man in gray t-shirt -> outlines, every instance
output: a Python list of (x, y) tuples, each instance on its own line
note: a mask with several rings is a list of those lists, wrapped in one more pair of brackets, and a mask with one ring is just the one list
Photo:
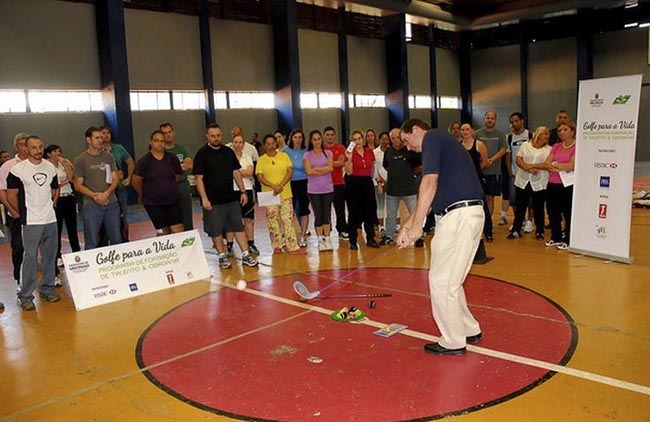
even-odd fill
[[(486, 177), (486, 185), (485, 187), (486, 201), (490, 215), (485, 218), (491, 218), (494, 207), (494, 196), (501, 196), (501, 159), (506, 154), (507, 146), (506, 138), (503, 132), (496, 128), (497, 114), (495, 110), (487, 110), (484, 115), (484, 127), (475, 131), (475, 138), (482, 141), (487, 146), (488, 166), (482, 169), (483, 173)], [(492, 241), (492, 234), (486, 234), (486, 241)]]
[(87, 150), (76, 158), (74, 164), (75, 171), (74, 178), (74, 186), (77, 191), (84, 196), (83, 214), (85, 247), (86, 250), (97, 247), (100, 229), (103, 224), (110, 244), (117, 244), (122, 242), (122, 237), (120, 229), (120, 210), (115, 191), (119, 184), (120, 179), (115, 160), (112, 155), (103, 149), (103, 136), (101, 130), (95, 127), (91, 127), (86, 130), (85, 137), (88, 146)]

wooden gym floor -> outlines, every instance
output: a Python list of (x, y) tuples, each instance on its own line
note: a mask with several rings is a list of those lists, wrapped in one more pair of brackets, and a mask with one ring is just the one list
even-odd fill
[[(21, 312), (16, 302), (8, 243), (0, 246), (0, 299), (7, 308), (0, 316), (0, 421), (193, 421), (204, 420), (385, 421), (427, 420), (445, 417), (466, 421), (650, 421), (650, 209), (633, 210), (632, 265), (613, 263), (547, 248), (529, 235), (517, 240), (505, 240), (507, 226), (495, 226), (495, 241), (487, 246), (493, 262), (473, 267), (466, 285), (469, 305), (482, 325), (484, 339), (461, 357), (437, 357), (422, 353), (422, 345), (439, 335), (430, 313), (426, 276), (429, 247), (399, 251), (394, 246), (350, 251), (345, 241), (333, 252), (319, 253), (312, 238), (306, 256), (271, 255), (263, 213), (258, 209), (256, 235), (261, 252), (259, 268), (244, 268), (235, 262), (232, 269), (219, 271), (214, 254), (206, 254), (216, 282), (202, 281), (133, 299), (76, 312), (66, 287), (57, 289), (64, 299), (59, 303), (37, 303), (37, 312)], [(377, 299), (373, 309), (367, 299), (323, 299), (300, 303), (290, 284), (301, 279), (312, 291), (336, 282), (325, 294), (391, 293), (393, 297)], [(364, 310), (370, 318), (361, 324), (332, 322), (328, 313), (350, 304)], [(392, 322), (408, 325), (410, 330), (387, 339), (372, 335), (377, 328)], [(131, 224), (132, 239), (151, 237), (154, 231), (147, 220)], [(245, 291), (230, 288), (241, 278), (248, 283)], [(195, 227), (202, 227), (197, 213)]]

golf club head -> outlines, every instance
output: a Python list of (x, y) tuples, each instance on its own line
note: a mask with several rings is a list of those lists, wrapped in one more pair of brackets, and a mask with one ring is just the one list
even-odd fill
[(320, 294), (320, 291), (310, 292), (304, 284), (300, 281), (296, 280), (293, 284), (294, 291), (302, 298), (306, 300), (308, 300), (312, 299), (316, 297)]

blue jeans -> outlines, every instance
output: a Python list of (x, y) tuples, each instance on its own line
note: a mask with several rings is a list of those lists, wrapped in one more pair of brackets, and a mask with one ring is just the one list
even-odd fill
[(54, 284), (58, 235), (57, 224), (55, 222), (42, 225), (22, 225), (22, 236), (24, 251), (20, 274), (20, 292), (18, 292), (18, 298), (22, 301), (34, 299), (33, 293), (37, 285), (37, 268), (38, 256), (39, 250), (41, 256), (42, 276), (40, 287), (40, 291), (45, 294), (50, 294), (54, 292)]
[(128, 207), (128, 191), (127, 187), (121, 187), (116, 190), (116, 195), (118, 200), (120, 211), (120, 225), (122, 240), (124, 242), (128, 242), (129, 238)]
[(415, 205), (417, 201), (417, 195), (397, 196), (390, 195), (386, 194), (386, 214), (387, 212), (385, 230), (386, 237), (389, 237), (394, 240), (396, 236), (396, 220), (399, 213), (399, 204), (402, 199), (405, 203), (410, 215), (413, 213)]
[(82, 214), (83, 214), (84, 228), (85, 250), (93, 249), (97, 247), (100, 229), (103, 224), (105, 226), (106, 234), (108, 241), (111, 245), (122, 243), (121, 225), (120, 218), (120, 207), (118, 202), (114, 202), (104, 206), (97, 204), (84, 204)]

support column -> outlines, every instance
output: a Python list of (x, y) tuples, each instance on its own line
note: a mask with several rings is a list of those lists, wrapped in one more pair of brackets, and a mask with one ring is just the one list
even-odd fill
[(100, 74), (104, 107), (104, 113), (106, 124), (110, 127), (114, 140), (124, 146), (131, 156), (135, 157), (135, 152), (133, 134), (133, 127), (130, 103), (130, 90), (124, 18), (124, 9), (122, 1), (102, 0), (95, 0), (95, 11), (100, 68)]
[(460, 37), (459, 63), (460, 71), (460, 86), (462, 106), (461, 115), (461, 121), (463, 122), (472, 123), (472, 106), (471, 83), (471, 33), (467, 32), (461, 32)]
[(408, 76), (408, 64), (407, 47), (405, 29), (405, 14), (400, 14), (385, 18), (388, 34), (385, 39), (386, 55), (387, 83), (387, 88), (386, 105), (389, 111), (389, 128), (399, 127), (409, 118), (408, 97), (409, 93)]
[(593, 78), (593, 33), (591, 25), (591, 21), (593, 18), (593, 11), (586, 9), (579, 9), (578, 13), (580, 24), (579, 33), (577, 37), (577, 82), (578, 86), (580, 80), (591, 79)]
[(350, 95), (349, 82), (348, 51), (347, 46), (347, 36), (345, 24), (345, 7), (342, 6), (337, 9), (337, 27), (339, 78), (341, 101), (341, 108), (340, 119), (341, 131), (339, 139), (345, 145), (347, 144), (350, 132), (350, 114), (349, 93)]
[(300, 104), (300, 82), (297, 15), (296, 0), (272, 0), (272, 6), (273, 12), (272, 21), (274, 48), (275, 80), (276, 84), (275, 97), (275, 102), (278, 113), (279, 128), (286, 133), (293, 128), (302, 127), (302, 114)]
[(199, 15), (200, 45), (204, 96), (205, 96), (205, 118), (206, 126), (212, 123), (216, 122), (214, 95), (213, 69), (212, 62), (211, 46), (210, 27), (207, 0), (201, 0), (201, 7)]
[(521, 25), (520, 42), (520, 80), (521, 102), (520, 109), (528, 121), (528, 73), (529, 57), (528, 38), (524, 28), (526, 24)]
[(431, 109), (431, 128), (438, 128), (438, 109), (437, 100), (438, 96), (437, 81), (436, 48), (435, 28), (433, 25), (429, 25), (428, 30), (429, 57), (430, 79), (430, 94), (432, 102)]

